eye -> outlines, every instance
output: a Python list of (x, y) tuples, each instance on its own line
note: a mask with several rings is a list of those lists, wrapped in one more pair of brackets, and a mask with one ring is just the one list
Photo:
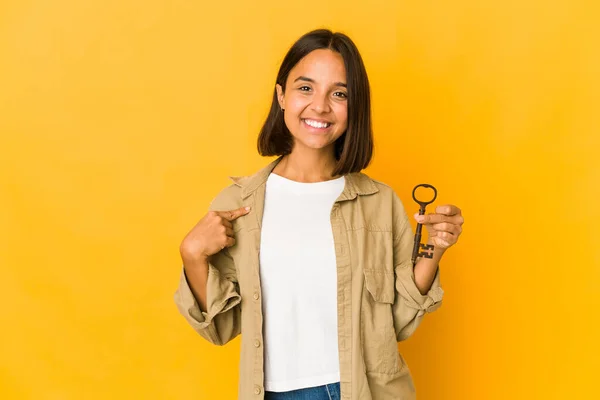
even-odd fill
[(299, 90), (302, 91), (306, 91), (310, 90), (310, 87), (306, 86), (303, 86), (299, 87)]
[(343, 98), (343, 99), (347, 98), (347, 94), (343, 92), (337, 92), (333, 94), (337, 97)]

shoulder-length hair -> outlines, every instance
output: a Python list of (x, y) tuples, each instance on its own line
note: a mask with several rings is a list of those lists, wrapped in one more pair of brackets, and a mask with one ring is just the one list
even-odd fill
[[(304, 35), (294, 43), (286, 55), (280, 67), (276, 81), (285, 93), (287, 80), (290, 72), (299, 61), (311, 52), (318, 49), (329, 49), (338, 53), (342, 56), (345, 64), (348, 96), (347, 101), (347, 109), (348, 121), (347, 130), (336, 141), (334, 145), (337, 163), (333, 175), (342, 175), (353, 172), (358, 172), (367, 167), (371, 160), (373, 152), (373, 139), (370, 104), (370, 88), (366, 70), (358, 50), (356, 46), (348, 36), (325, 29), (317, 29)], [(278, 156), (290, 154), (294, 144), (292, 136), (285, 123), (283, 113), (280, 108), (277, 97), (277, 91), (274, 87), (273, 98), (269, 113), (259, 135), (258, 142), (258, 153), (263, 156)]]

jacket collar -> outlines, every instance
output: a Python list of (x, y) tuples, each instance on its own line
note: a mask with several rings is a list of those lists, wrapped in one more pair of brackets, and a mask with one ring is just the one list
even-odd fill
[[(345, 175), (345, 187), (338, 200), (349, 200), (353, 199), (358, 195), (366, 195), (373, 194), (379, 191), (373, 180), (365, 174), (359, 172), (354, 173), (349, 173)], [(266, 182), (269, 175), (284, 156), (279, 157), (252, 175), (239, 177), (233, 176), (228, 176), (236, 185), (242, 188), (240, 196), (244, 199), (251, 195), (257, 189)]]

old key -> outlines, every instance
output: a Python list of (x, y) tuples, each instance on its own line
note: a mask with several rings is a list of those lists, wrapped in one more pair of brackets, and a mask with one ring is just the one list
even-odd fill
[[(427, 184), (418, 184), (413, 190), (412, 194), (414, 201), (420, 205), (419, 215), (424, 215), (426, 206), (434, 202), (437, 196), (437, 191), (435, 187), (431, 185)], [(422, 223), (417, 223), (416, 233), (414, 239), (414, 245), (413, 250), (412, 257), (413, 269), (415, 265), (417, 257), (433, 258), (434, 245), (428, 245), (420, 243), (421, 239)], [(430, 188), (433, 189), (434, 193), (433, 199), (427, 202), (419, 201), (415, 196), (416, 189), (420, 187)], [(422, 252), (419, 252), (419, 248), (421, 248)]]

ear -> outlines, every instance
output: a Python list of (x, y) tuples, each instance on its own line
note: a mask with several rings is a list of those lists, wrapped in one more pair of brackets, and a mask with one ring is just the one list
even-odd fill
[(283, 89), (281, 85), (280, 84), (276, 84), (277, 97), (280, 108), (283, 110), (285, 109), (285, 102)]

